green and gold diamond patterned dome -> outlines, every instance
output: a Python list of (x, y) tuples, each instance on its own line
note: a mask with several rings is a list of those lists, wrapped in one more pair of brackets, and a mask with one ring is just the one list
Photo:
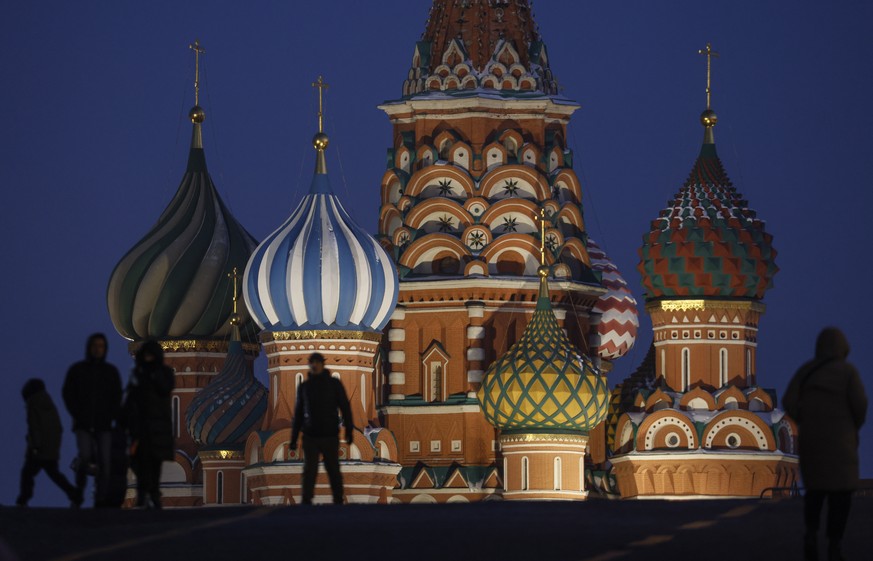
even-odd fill
[(606, 377), (601, 375), (588, 358), (581, 355), (571, 343), (558, 323), (551, 306), (547, 280), (548, 268), (540, 267), (540, 291), (534, 315), (520, 339), (487, 370), (478, 393), (478, 398), (487, 420), (505, 433), (556, 432), (588, 432), (606, 417), (609, 395)]

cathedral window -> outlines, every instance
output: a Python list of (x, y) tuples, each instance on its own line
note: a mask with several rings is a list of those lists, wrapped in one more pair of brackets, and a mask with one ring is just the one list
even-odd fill
[(728, 353), (727, 349), (723, 348), (719, 352), (719, 371), (720, 375), (719, 379), (720, 387), (724, 387), (728, 382)]
[(529, 473), (528, 458), (524, 456), (521, 460), (521, 491), (527, 491), (529, 487)]
[(176, 438), (180, 438), (181, 428), (181, 417), (180, 400), (179, 396), (173, 396), (172, 401), (172, 420), (174, 433)]
[(554, 457), (554, 490), (558, 491), (562, 490), (562, 462), (560, 457)]
[(681, 352), (681, 391), (686, 391), (690, 385), (690, 349), (684, 347)]
[(434, 340), (429, 346), (422, 356), (422, 370), (423, 374), (422, 387), (422, 397), (428, 402), (438, 402), (445, 401), (447, 382), (446, 377), (446, 369), (450, 357), (445, 351), (440, 343)]
[(216, 477), (216, 504), (223, 504), (224, 494), (224, 475), (222, 471), (218, 471)]

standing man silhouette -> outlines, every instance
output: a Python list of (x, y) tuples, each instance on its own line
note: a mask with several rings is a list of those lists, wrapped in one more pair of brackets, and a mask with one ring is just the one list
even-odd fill
[(299, 434), (303, 433), (302, 445), (304, 460), (302, 503), (308, 505), (312, 504), (319, 459), (323, 457), (325, 469), (329, 477), (334, 505), (343, 505), (344, 497), (343, 481), (339, 465), (339, 421), (338, 413), (341, 414), (347, 443), (351, 446), (353, 439), (353, 424), (350, 404), (341, 381), (333, 377), (325, 367), (325, 358), (319, 353), (313, 353), (309, 358), (310, 373), (307, 380), (298, 387), (290, 445), (292, 450), (296, 450)]

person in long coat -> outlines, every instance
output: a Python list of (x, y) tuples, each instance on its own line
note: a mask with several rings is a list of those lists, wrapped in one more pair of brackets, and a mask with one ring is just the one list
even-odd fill
[(86, 358), (70, 367), (65, 379), (62, 392), (65, 405), (72, 418), (78, 451), (76, 474), (76, 485), (80, 492), (84, 492), (88, 475), (92, 473), (93, 465), (98, 469), (95, 474), (95, 507), (105, 507), (111, 474), (111, 447), (113, 426), (120, 412), (122, 393), (121, 379), (116, 367), (106, 361), (108, 346), (106, 337), (101, 333), (94, 333), (88, 339), (86, 345)]
[(124, 417), (131, 441), (131, 466), (137, 478), (137, 507), (161, 508), (160, 478), (162, 462), (174, 460), (174, 443), (171, 396), (174, 385), (174, 371), (163, 363), (163, 350), (157, 341), (145, 341), (136, 354), (136, 364), (129, 383), (124, 408)]
[(63, 429), (57, 409), (46, 390), (43, 380), (36, 378), (27, 381), (22, 390), (22, 396), (26, 404), (27, 420), (27, 447), (24, 465), (21, 472), (19, 495), (15, 503), (21, 507), (26, 507), (33, 495), (35, 476), (43, 470), (57, 486), (64, 491), (73, 507), (79, 507), (83, 501), (83, 495), (80, 489), (73, 486), (59, 470), (60, 449)]
[(829, 506), (827, 528), (829, 544), (829, 559), (842, 559), (841, 544), (849, 514), (852, 492), (859, 486), (859, 431), (865, 420), (868, 401), (857, 369), (846, 360), (849, 353), (848, 340), (838, 328), (829, 327), (820, 332), (816, 343), (815, 358), (802, 366), (793, 377), (783, 399), (784, 410), (798, 423), (800, 468), (805, 490), (805, 522), (806, 526), (805, 549), (806, 559), (818, 559), (817, 537), (823, 503), (827, 499)]

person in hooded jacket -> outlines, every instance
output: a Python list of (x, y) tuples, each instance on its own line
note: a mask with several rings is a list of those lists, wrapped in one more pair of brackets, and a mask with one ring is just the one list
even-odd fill
[(319, 460), (323, 456), (325, 470), (329, 478), (334, 504), (341, 505), (344, 501), (343, 480), (339, 465), (339, 414), (341, 414), (347, 443), (351, 446), (353, 439), (353, 424), (350, 404), (341, 381), (333, 377), (325, 367), (325, 358), (319, 353), (313, 353), (309, 359), (310, 372), (307, 380), (299, 386), (292, 425), (290, 449), (296, 451), (299, 434), (303, 432), (303, 443), (304, 467), (302, 481), (302, 504), (307, 505), (312, 504)]
[(91, 466), (96, 464), (95, 487), (95, 506), (104, 506), (108, 489), (110, 473), (112, 427), (120, 412), (122, 393), (121, 379), (117, 368), (106, 361), (108, 346), (106, 336), (97, 332), (88, 338), (86, 346), (86, 359), (71, 366), (65, 378), (62, 394), (67, 409), (72, 418), (78, 451), (78, 463), (76, 469), (76, 486), (83, 493)]
[(859, 486), (859, 430), (865, 421), (867, 406), (865, 391), (857, 369), (847, 361), (849, 345), (845, 335), (837, 328), (830, 327), (821, 331), (816, 342), (815, 358), (802, 366), (791, 380), (783, 400), (785, 411), (798, 423), (800, 468), (806, 491), (804, 513), (806, 529), (805, 540), (805, 558), (811, 561), (818, 558), (818, 533), (822, 508), (826, 498), (829, 506), (827, 528), (829, 560), (842, 559), (841, 543), (848, 519), (852, 492)]
[(47, 392), (43, 380), (34, 378), (27, 381), (22, 390), (22, 396), (26, 404), (27, 418), (27, 448), (24, 465), (21, 471), (20, 490), (16, 505), (26, 507), (33, 494), (35, 476), (43, 470), (55, 484), (65, 492), (73, 507), (79, 507), (83, 500), (82, 492), (72, 485), (59, 470), (60, 449), (63, 429), (58, 412), (51, 398)]
[(131, 376), (124, 405), (123, 419), (130, 436), (131, 466), (137, 478), (137, 507), (161, 508), (160, 478), (162, 462), (174, 460), (174, 443), (171, 395), (174, 385), (174, 371), (163, 363), (163, 350), (158, 342), (152, 340), (144, 342), (136, 354), (136, 364)]

